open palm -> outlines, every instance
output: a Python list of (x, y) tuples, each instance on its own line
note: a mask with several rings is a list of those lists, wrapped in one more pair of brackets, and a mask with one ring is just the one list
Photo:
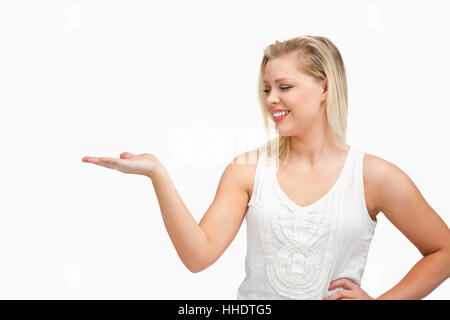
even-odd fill
[(147, 176), (151, 178), (154, 172), (160, 168), (161, 164), (158, 158), (151, 154), (145, 153), (137, 155), (128, 152), (124, 152), (120, 154), (120, 158), (100, 157), (89, 157), (87, 156), (82, 158), (82, 161), (102, 166), (108, 168), (113, 169), (129, 174), (138, 174)]

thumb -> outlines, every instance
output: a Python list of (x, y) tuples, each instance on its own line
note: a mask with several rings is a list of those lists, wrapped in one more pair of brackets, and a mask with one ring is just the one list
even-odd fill
[(128, 152), (124, 152), (120, 154), (120, 158), (123, 159), (131, 159), (137, 156), (133, 154)]

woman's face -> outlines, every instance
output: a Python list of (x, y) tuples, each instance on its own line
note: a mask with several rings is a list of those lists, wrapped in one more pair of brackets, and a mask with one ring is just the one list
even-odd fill
[[(326, 99), (326, 80), (318, 81), (312, 77), (298, 70), (297, 53), (293, 53), (269, 60), (265, 68), (264, 83), (265, 106), (275, 123), (276, 128), (280, 136), (288, 136), (301, 135), (306, 132), (312, 127), (318, 125), (325, 115), (325, 108), (320, 106)], [(278, 109), (287, 110), (290, 112), (285, 116), (277, 119), (274, 115)]]

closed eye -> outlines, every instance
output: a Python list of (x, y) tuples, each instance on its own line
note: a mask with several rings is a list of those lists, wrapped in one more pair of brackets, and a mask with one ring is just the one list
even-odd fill
[[(286, 90), (292, 88), (292, 86), (285, 86), (283, 87), (279, 87), (283, 90)], [(264, 93), (266, 93), (270, 90), (268, 89), (263, 90)]]

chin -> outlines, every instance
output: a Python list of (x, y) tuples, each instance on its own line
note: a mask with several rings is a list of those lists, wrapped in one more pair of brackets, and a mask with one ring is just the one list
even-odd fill
[(285, 138), (290, 137), (294, 135), (283, 134), (279, 134), (277, 135), (281, 138), (282, 137), (287, 137)]
[(294, 133), (287, 130), (279, 129), (280, 128), (275, 128), (276, 133), (281, 137), (282, 136), (287, 137), (295, 135)]

